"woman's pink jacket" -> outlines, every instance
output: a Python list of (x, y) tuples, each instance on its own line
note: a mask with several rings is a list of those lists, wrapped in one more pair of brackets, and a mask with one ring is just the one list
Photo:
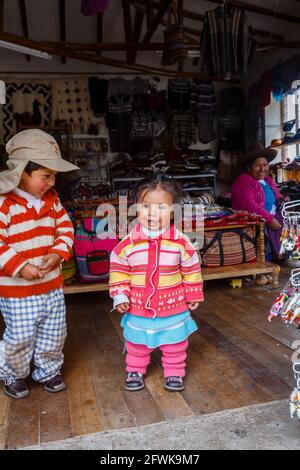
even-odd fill
[[(271, 222), (274, 216), (264, 209), (265, 203), (265, 196), (264, 191), (260, 183), (248, 173), (244, 173), (239, 176), (233, 184), (232, 189), (232, 207), (236, 210), (244, 210), (261, 216), (265, 219), (267, 223)], [(276, 201), (282, 196), (276, 186), (272, 178), (266, 175), (265, 180), (271, 187), (275, 193)]]

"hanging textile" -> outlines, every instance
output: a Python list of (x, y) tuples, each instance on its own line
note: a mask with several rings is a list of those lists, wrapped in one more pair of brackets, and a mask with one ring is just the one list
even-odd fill
[(52, 102), (50, 81), (40, 81), (36, 82), (33, 80), (27, 83), (20, 80), (15, 80), (14, 82), (6, 84), (6, 104), (3, 105), (2, 122), (3, 122), (1, 139), (3, 143), (10, 139), (14, 134), (18, 132), (20, 124), (36, 126), (36, 125), (47, 126), (51, 125), (51, 110)]
[(168, 21), (166, 30), (164, 32), (164, 46), (162, 59), (162, 63), (164, 66), (169, 65), (173, 65), (176, 63), (183, 63), (188, 56), (188, 52), (184, 37), (184, 28), (183, 24), (179, 24), (176, 4), (175, 0), (173, 0), (170, 6), (168, 16)]
[(254, 39), (252, 26), (249, 24), (246, 12), (240, 9), (225, 4), (219, 6), (215, 9), (206, 12), (204, 22), (201, 38), (200, 51), (200, 69), (204, 72), (208, 72), (212, 75), (228, 78), (241, 78), (247, 76), (248, 66), (255, 51), (256, 44)]
[(88, 16), (96, 15), (102, 12), (107, 8), (109, 4), (109, 0), (82, 0), (81, 3), (81, 11), (83, 15)]
[(52, 108), (52, 120), (65, 120), (72, 124), (74, 133), (86, 133), (92, 121), (92, 112), (90, 106), (90, 102), (88, 90), (88, 82), (87, 78), (80, 78), (76, 79), (69, 79), (71, 80), (60, 79), (52, 81), (52, 99), (53, 103)]

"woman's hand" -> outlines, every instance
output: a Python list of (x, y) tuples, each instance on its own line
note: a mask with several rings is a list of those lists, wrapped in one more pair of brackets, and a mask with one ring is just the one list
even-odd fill
[(191, 302), (189, 303), (188, 304), (189, 310), (194, 311), (192, 310), (196, 310), (199, 307), (200, 303), (198, 302)]
[(268, 225), (272, 230), (277, 231), (281, 229), (282, 228), (281, 224), (276, 220), (278, 219), (273, 218), (271, 222)]
[(127, 312), (129, 308), (129, 305), (131, 305), (127, 302), (123, 303), (122, 303), (116, 306), (115, 308), (119, 313), (123, 313), (122, 314)]

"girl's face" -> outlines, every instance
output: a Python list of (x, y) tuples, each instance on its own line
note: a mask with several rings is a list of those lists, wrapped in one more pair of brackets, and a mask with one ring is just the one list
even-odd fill
[(27, 173), (23, 172), (20, 182), (18, 187), (28, 193), (37, 198), (42, 198), (46, 193), (50, 189), (55, 185), (55, 179), (57, 172), (46, 168), (41, 168), (34, 171), (29, 176)]
[(149, 230), (155, 231), (169, 228), (171, 221), (172, 211), (172, 207), (174, 203), (173, 198), (169, 193), (159, 187), (147, 193), (147, 189), (142, 195), (138, 204), (138, 220), (140, 224)]
[(263, 179), (267, 176), (269, 168), (269, 164), (267, 160), (263, 157), (259, 157), (261, 158), (258, 158), (252, 163), (250, 167), (249, 172), (254, 178), (258, 180)]

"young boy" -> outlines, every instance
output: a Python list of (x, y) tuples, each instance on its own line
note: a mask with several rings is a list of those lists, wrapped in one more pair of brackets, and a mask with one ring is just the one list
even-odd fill
[(3, 338), (0, 342), (0, 380), (4, 380), (4, 390), (7, 395), (16, 399), (27, 397), (29, 390), (26, 380), (30, 373), (30, 364), (33, 357), (35, 368), (32, 376), (34, 380), (43, 383), (45, 389), (50, 392), (58, 392), (65, 389), (65, 384), (60, 372), (63, 362), (63, 347), (66, 336), (66, 315), (60, 266), (63, 260), (68, 260), (73, 242), (73, 229), (72, 224), (56, 193), (53, 189), (56, 173), (77, 170), (76, 166), (62, 159), (58, 145), (52, 136), (38, 129), (32, 129), (20, 132), (10, 139), (5, 148), (9, 156), (7, 165), (10, 169), (0, 173), (0, 308), (6, 327)]

